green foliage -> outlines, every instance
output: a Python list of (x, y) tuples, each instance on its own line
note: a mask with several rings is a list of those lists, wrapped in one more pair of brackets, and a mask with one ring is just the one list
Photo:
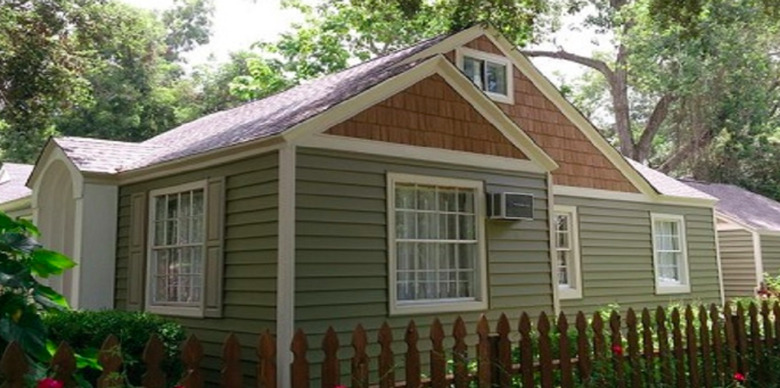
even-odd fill
[(339, 71), (357, 62), (388, 53), (430, 37), (464, 28), (476, 23), (490, 23), (514, 42), (521, 44), (530, 40), (539, 14), (545, 10), (545, 2), (538, 0), (503, 1), (447, 0), (424, 1), (420, 0), (326, 0), (314, 7), (300, 1), (288, 0), (283, 5), (296, 9), (305, 15), (305, 22), (293, 26), (292, 30), (281, 35), (280, 39), (274, 42), (260, 42), (255, 45), (258, 52), (257, 57), (247, 58), (247, 72), (235, 78), (230, 85), (231, 93), (243, 101), (260, 98), (313, 78)]
[[(130, 384), (140, 386), (142, 375), (145, 370), (141, 358), (145, 346), (151, 335), (155, 334), (162, 340), (168, 357), (162, 367), (170, 376), (180, 376), (182, 369), (179, 346), (185, 340), (185, 332), (181, 325), (175, 322), (149, 313), (116, 311), (64, 311), (45, 315), (44, 322), (49, 328), (51, 340), (55, 342), (66, 341), (78, 352), (86, 354), (96, 354), (106, 337), (113, 334), (120, 340), (123, 362), (127, 379)], [(95, 381), (100, 372), (96, 369), (84, 370), (85, 380)]]
[(180, 54), (208, 41), (213, 9), (212, 0), (177, 0), (172, 8), (159, 15), (138, 9), (118, 0), (57, 0), (27, 1), (4, 2), (0, 10), (0, 80), (0, 118), (6, 125), (0, 128), (0, 145), (5, 160), (33, 162), (45, 140), (52, 135), (59, 134), (136, 141), (145, 139), (201, 114), (195, 86), (184, 76)]
[(38, 233), (37, 228), (28, 221), (12, 219), (4, 213), (0, 213), (0, 348), (4, 348), (12, 341), (17, 341), (31, 359), (35, 367), (39, 368), (49, 360), (51, 355), (47, 347), (47, 330), (42, 318), (42, 313), (65, 310), (69, 308), (64, 298), (51, 288), (38, 282), (38, 279), (61, 274), (66, 270), (73, 267), (75, 263), (61, 254), (43, 249), (34, 238)]

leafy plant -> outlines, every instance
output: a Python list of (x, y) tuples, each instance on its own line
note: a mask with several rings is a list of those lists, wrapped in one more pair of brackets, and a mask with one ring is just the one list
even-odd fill
[(38, 279), (61, 274), (66, 270), (75, 266), (74, 262), (62, 254), (45, 249), (33, 238), (39, 234), (36, 227), (28, 221), (20, 219), (15, 220), (0, 211), (0, 347), (5, 348), (11, 341), (17, 341), (34, 363), (41, 365), (50, 359), (51, 354), (47, 347), (47, 330), (41, 315), (46, 312), (68, 310), (69, 307), (64, 297), (51, 288), (40, 283)]
[[(122, 359), (127, 381), (132, 384), (140, 384), (145, 368), (141, 359), (146, 343), (153, 334), (159, 337), (166, 351), (166, 359), (162, 366), (169, 376), (180, 376), (182, 368), (179, 355), (179, 346), (185, 339), (185, 331), (181, 325), (171, 320), (147, 313), (105, 310), (107, 311), (64, 311), (47, 314), (44, 318), (44, 322), (49, 329), (49, 336), (54, 342), (67, 341), (78, 352), (85, 354), (96, 354), (102, 343), (109, 335), (115, 335), (121, 344)], [(95, 381), (100, 372), (96, 369), (82, 371), (87, 381)]]

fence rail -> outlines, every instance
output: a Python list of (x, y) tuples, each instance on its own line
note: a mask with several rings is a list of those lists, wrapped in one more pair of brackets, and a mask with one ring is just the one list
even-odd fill
[[(672, 309), (670, 314), (660, 306), (652, 312), (644, 308), (639, 315), (629, 308), (624, 317), (614, 310), (605, 320), (599, 312), (588, 318), (580, 311), (571, 325), (563, 313), (553, 321), (542, 312), (533, 326), (529, 314), (523, 313), (515, 325), (503, 314), (493, 326), (484, 315), (475, 326), (476, 345), (467, 345), (469, 331), (463, 319), (457, 317), (448, 336), (438, 318), (424, 334), (419, 331), (414, 321), (410, 321), (404, 333), (405, 352), (396, 354), (393, 350), (394, 337), (387, 322), (380, 328), (374, 342), (378, 347), (378, 353), (369, 355), (371, 340), (360, 324), (352, 333), (349, 353), (345, 351), (336, 332), (329, 327), (317, 349), (310, 349), (307, 336), (301, 329), (296, 332), (290, 348), (294, 356), (291, 366), (291, 387), (300, 388), (313, 386), (310, 372), (312, 367), (321, 369), (317, 385), (327, 388), (343, 385), (353, 387), (469, 387), (559, 387), (592, 386), (647, 387), (651, 386), (704, 387), (726, 386), (744, 378), (757, 385), (778, 383), (780, 350), (780, 305), (759, 304), (746, 307), (688, 306), (684, 309)], [(185, 372), (183, 376), (168, 376), (161, 368), (165, 355), (163, 344), (155, 335), (148, 342), (141, 358), (146, 368), (141, 385), (150, 388), (162, 388), (175, 384), (190, 388), (199, 388), (206, 385), (200, 363), (205, 355), (200, 341), (192, 335), (181, 346), (181, 358)], [(99, 388), (120, 387), (124, 383), (120, 345), (116, 337), (110, 336), (104, 342), (98, 357), (102, 372), (96, 383)], [(241, 343), (233, 333), (224, 341), (219, 387), (244, 387), (248, 381), (241, 366)], [(256, 385), (268, 388), (277, 386), (276, 343), (270, 331), (260, 335), (256, 348)], [(30, 367), (20, 345), (12, 342), (4, 351), (0, 364), (3, 387), (23, 387)], [(73, 386), (76, 361), (73, 350), (67, 343), (61, 343), (51, 362), (52, 376), (69, 387)], [(310, 364), (309, 359), (318, 351), (322, 362)], [(428, 351), (419, 351), (420, 345), (427, 341)], [(347, 358), (339, 358), (339, 352), (352, 354)], [(773, 358), (779, 364), (769, 367)]]

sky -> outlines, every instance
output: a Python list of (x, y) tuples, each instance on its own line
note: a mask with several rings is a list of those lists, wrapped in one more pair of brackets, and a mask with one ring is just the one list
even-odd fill
[[(259, 41), (272, 41), (281, 33), (289, 29), (292, 23), (303, 21), (302, 15), (294, 10), (281, 10), (281, 0), (216, 0), (215, 13), (213, 23), (212, 36), (209, 43), (196, 49), (185, 57), (191, 66), (206, 62), (211, 58), (225, 62), (229, 57), (229, 53), (248, 48), (252, 44)], [(547, 43), (536, 48), (553, 49), (558, 45), (572, 52), (584, 55), (589, 55), (600, 46), (593, 43), (595, 35), (575, 29), (579, 21), (571, 18), (563, 21), (564, 26), (559, 33), (554, 36), (555, 44)], [(557, 84), (560, 75), (569, 80), (581, 75), (584, 70), (581, 66), (554, 59), (534, 58), (533, 62), (547, 77)], [(162, 10), (172, 6), (174, 0), (123, 0), (138, 7), (154, 10)], [(309, 3), (317, 0), (308, 0)]]

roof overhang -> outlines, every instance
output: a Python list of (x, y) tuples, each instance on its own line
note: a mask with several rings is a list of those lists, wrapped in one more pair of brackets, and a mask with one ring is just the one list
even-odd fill
[(31, 174), (25, 185), (32, 190), (32, 201), (34, 205), (37, 200), (38, 189), (37, 190), (46, 171), (49, 167), (58, 162), (62, 162), (70, 173), (75, 193), (74, 196), (78, 198), (81, 194), (86, 175), (82, 173), (53, 138), (49, 138), (35, 163)]

